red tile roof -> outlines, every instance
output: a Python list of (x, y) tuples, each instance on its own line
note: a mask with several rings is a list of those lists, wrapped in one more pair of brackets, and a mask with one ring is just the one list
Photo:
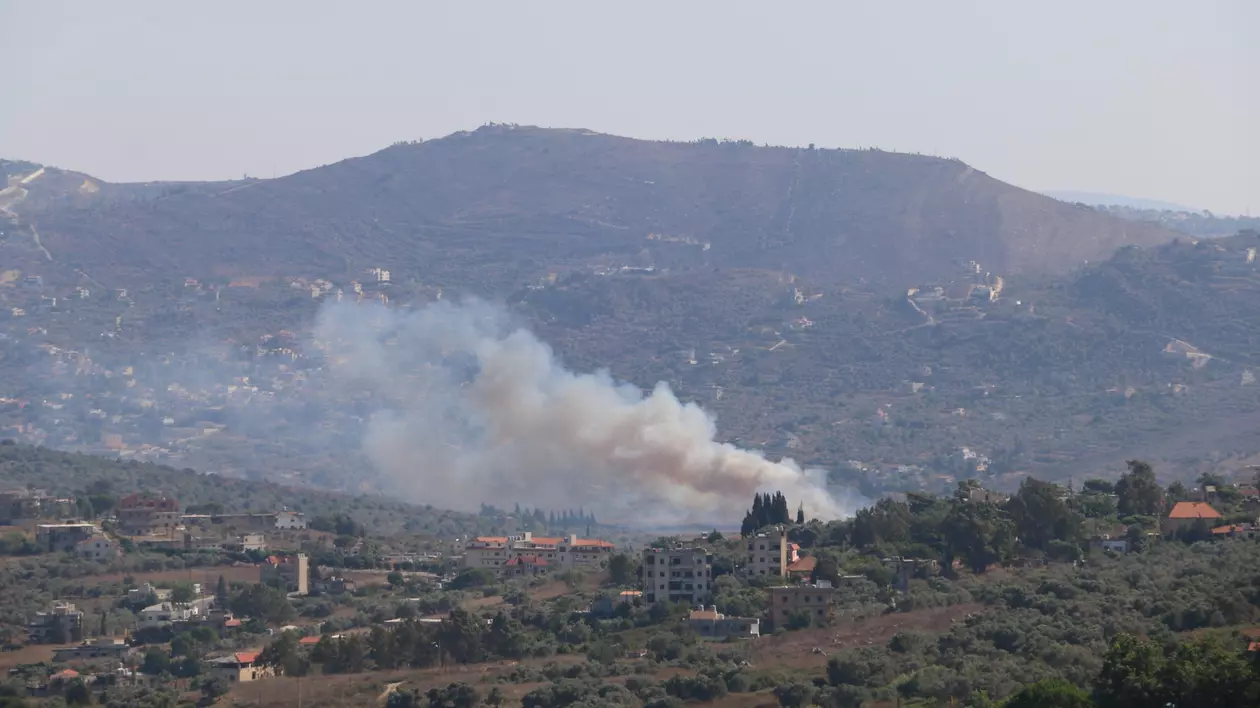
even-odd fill
[(546, 559), (531, 555), (529, 556), (518, 556), (508, 561), (506, 565), (514, 565), (531, 564), (541, 566), (547, 566), (548, 564)]
[(230, 619), (225, 621), (224, 624), (225, 627), (238, 627), (242, 625), (241, 620), (233, 618), (235, 619)]
[(240, 663), (245, 664), (254, 663), (259, 659), (261, 652), (257, 651), (247, 651), (243, 652), (236, 652), (234, 655), (235, 660)]
[(790, 564), (787, 568), (788, 572), (812, 573), (816, 567), (817, 563), (817, 558), (812, 556), (805, 556)]
[(318, 636), (308, 636), (300, 639), (299, 642), (300, 645), (314, 645), (318, 644), (322, 637)]
[(1241, 533), (1246, 531), (1246, 526), (1241, 524), (1235, 524), (1233, 525), (1229, 525), (1213, 528), (1211, 532), (1216, 535), (1227, 535), (1233, 533)]
[(590, 547), (613, 548), (616, 546), (612, 542), (596, 539), (575, 539), (573, 545), (576, 547)]
[(1218, 519), (1222, 517), (1217, 511), (1208, 504), (1204, 502), (1177, 502), (1169, 513), (1168, 518), (1173, 519)]

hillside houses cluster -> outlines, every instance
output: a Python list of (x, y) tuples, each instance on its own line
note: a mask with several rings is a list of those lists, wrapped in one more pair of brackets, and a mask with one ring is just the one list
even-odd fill
[(463, 566), (470, 568), (488, 568), (504, 576), (532, 576), (563, 572), (575, 569), (597, 569), (605, 565), (615, 549), (611, 542), (595, 539), (582, 539), (573, 535), (561, 537), (535, 537), (530, 531), (515, 535), (499, 536), (483, 536), (456, 542), (455, 553), (463, 555)]
[(6, 515), (5, 524), (25, 528), (31, 534), (34, 550), (45, 553), (68, 553), (93, 561), (106, 562), (119, 557), (123, 551), (124, 541), (143, 547), (182, 550), (208, 549), (241, 552), (265, 552), (268, 547), (268, 538), (308, 528), (304, 513), (286, 509), (274, 512), (251, 513), (190, 514), (182, 512), (178, 500), (160, 495), (136, 493), (124, 497), (117, 502), (111, 515), (97, 521), (75, 519), (76, 499), (54, 497), (41, 490), (0, 490), (0, 510)]
[[(717, 612), (716, 607), (709, 604), (714, 596), (713, 556), (705, 547), (682, 544), (672, 548), (647, 548), (642, 553), (642, 591), (635, 597), (646, 603), (665, 602), (685, 603), (694, 608), (684, 622), (702, 638), (716, 639), (757, 637), (762, 631), (761, 618), (728, 616)], [(817, 561), (810, 557), (800, 557), (794, 544), (788, 543), (785, 529), (778, 529), (772, 533), (761, 533), (746, 538), (748, 563), (740, 570), (750, 578), (778, 578), (778, 582), (767, 587), (769, 630), (790, 627), (794, 622), (823, 623), (835, 615), (834, 595), (837, 590), (824, 580), (813, 582), (810, 578)]]

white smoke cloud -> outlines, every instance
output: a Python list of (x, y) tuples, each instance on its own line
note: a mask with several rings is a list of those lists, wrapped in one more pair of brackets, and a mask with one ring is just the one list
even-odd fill
[(369, 422), (363, 445), (367, 455), (394, 487), (390, 490), (414, 501), (450, 508), (474, 508), (481, 502), (548, 508), (586, 507), (606, 521), (661, 523), (732, 521), (740, 518), (755, 492), (782, 491), (793, 505), (802, 502), (808, 517), (830, 519), (851, 514), (854, 503), (842, 504), (825, 490), (825, 471), (800, 469), (793, 461), (771, 462), (759, 454), (715, 441), (715, 419), (693, 403), (681, 403), (664, 382), (645, 395), (636, 387), (615, 382), (605, 370), (585, 375), (564, 370), (549, 347), (525, 329), (514, 327), (503, 309), (475, 301), (458, 304), (439, 302), (414, 311), (393, 310), (377, 305), (327, 304), (317, 318), (315, 336), (338, 380), (385, 403)]

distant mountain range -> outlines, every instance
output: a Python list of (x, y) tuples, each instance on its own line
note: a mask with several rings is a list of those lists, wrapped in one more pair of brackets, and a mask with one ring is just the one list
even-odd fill
[(491, 126), (423, 143), (401, 143), (373, 154), (275, 179), (216, 183), (107, 184), (89, 176), (57, 169), (17, 163), (0, 164), (16, 188), (1, 205), (39, 234), (40, 249), (10, 232), (0, 253), (55, 273), (57, 263), (111, 278), (279, 276), (343, 274), (377, 266), (448, 287), (472, 281), (479, 288), (501, 293), (548, 273), (628, 266), (680, 272), (718, 268), (769, 268), (834, 282), (847, 280), (905, 285), (954, 273), (958, 263), (975, 262), (994, 274), (1029, 275), (1062, 272), (1109, 255), (1122, 245), (1151, 245), (1173, 239), (1173, 233), (1157, 225), (1131, 223), (1005, 184), (956, 160), (867, 150), (821, 150), (755, 146), (745, 142), (650, 142), (576, 130)]
[(1201, 210), (1165, 201), (1091, 192), (1064, 190), (1043, 191), (1049, 197), (1071, 203), (1081, 203), (1093, 206), (1118, 206), (1136, 209), (1183, 212), (1200, 212)]
[[(371, 402), (336, 398), (300, 333), (328, 297), (418, 306), (437, 297), (477, 294), (506, 303), (577, 371), (601, 369), (641, 387), (667, 381), (679, 395), (716, 413), (720, 438), (858, 478), (867, 493), (942, 485), (967, 474), (1010, 488), (1028, 471), (1049, 478), (1086, 477), (1121, 468), (1127, 457), (1151, 457), (1173, 476), (1255, 460), (1254, 428), (1260, 424), (1259, 238), (1244, 221), (1149, 220), (1143, 210), (1080, 206), (1011, 186), (954, 160), (882, 152), (755, 147), (745, 142), (647, 142), (576, 130), (490, 126), (423, 143), (399, 143), (374, 154), (276, 179), (197, 183), (110, 184), (66, 170), (0, 161), (0, 305), (0, 385), (9, 399), (48, 405), (0, 404), (0, 422), (30, 439), (32, 426), (53, 445), (90, 447), (114, 435), (177, 448), (187, 464), (348, 484), (346, 470), (369, 467), (349, 449)], [(244, 417), (227, 402), (206, 403), (195, 390), (240, 379), (269, 390), (279, 407)], [(182, 355), (203, 341), (231, 344), (237, 359)], [(1236, 226), (1241, 235), (1202, 241), (1185, 233), (1221, 236)], [(153, 390), (142, 406), (131, 400), (146, 385)], [(123, 369), (146, 381), (128, 389)]]

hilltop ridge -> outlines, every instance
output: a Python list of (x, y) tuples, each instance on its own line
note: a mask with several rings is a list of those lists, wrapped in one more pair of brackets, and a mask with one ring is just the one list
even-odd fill
[[(870, 150), (757, 147), (745, 141), (658, 142), (574, 130), (489, 126), (425, 142), (396, 144), (375, 153), (275, 179), (222, 183), (159, 183), (113, 186), (71, 172), (53, 171), (30, 184), (19, 217), (37, 226), (52, 260), (130, 276), (164, 271), (191, 277), (303, 275), (352, 272), (382, 264), (426, 282), (452, 285), (473, 279), (478, 291), (504, 293), (551, 272), (627, 266), (679, 271), (719, 268), (771, 268), (819, 279), (894, 283), (940, 276), (971, 260), (998, 274), (1059, 273), (1107, 256), (1122, 245), (1150, 245), (1171, 240), (1173, 233), (1153, 224), (1131, 223), (1008, 185), (957, 160)], [(82, 194), (84, 179), (98, 187), (91, 195)]]

